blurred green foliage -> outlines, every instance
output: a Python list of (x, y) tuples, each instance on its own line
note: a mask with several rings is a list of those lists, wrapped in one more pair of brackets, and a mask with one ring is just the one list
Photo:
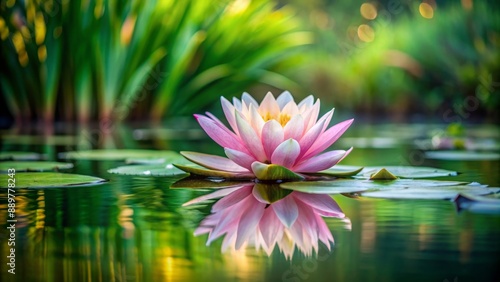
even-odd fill
[(497, 109), (500, 104), (500, 28), (499, 5), (492, 1), (446, 1), (442, 2), (409, 0), (353, 1), (334, 1), (320, 0), (311, 2), (291, 1), (300, 8), (301, 16), (310, 19), (310, 29), (315, 32), (317, 43), (309, 65), (304, 66), (297, 78), (306, 83), (310, 83), (313, 92), (328, 102), (340, 107), (345, 107), (380, 118), (408, 117), (410, 113), (420, 113), (441, 122), (461, 122), (475, 116), (495, 118)]
[(302, 31), (292, 12), (285, 8), (276, 9), (273, 2), (261, 0), (253, 1), (205, 0), (179, 1), (170, 0), (156, 1), (20, 1), (10, 0), (1, 2), (0, 33), (1, 37), (0, 62), (7, 67), (1, 69), (1, 84), (10, 112), (16, 117), (22, 119), (36, 118), (50, 121), (57, 117), (66, 120), (123, 119), (131, 112), (134, 117), (159, 120), (166, 116), (190, 113), (211, 104), (222, 95), (229, 96), (239, 93), (252, 84), (261, 82), (282, 88), (292, 87), (294, 83), (283, 75), (290, 66), (297, 63), (293, 57), (303, 45), (310, 44), (310, 34)]

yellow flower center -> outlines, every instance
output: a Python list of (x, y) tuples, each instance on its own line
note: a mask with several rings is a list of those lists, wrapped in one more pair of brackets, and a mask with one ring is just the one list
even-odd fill
[(281, 113), (276, 116), (271, 115), (268, 111), (267, 113), (263, 114), (262, 117), (265, 123), (266, 122), (272, 119), (273, 119), (277, 121), (283, 126), (285, 126), (291, 118), (291, 116), (285, 113)]

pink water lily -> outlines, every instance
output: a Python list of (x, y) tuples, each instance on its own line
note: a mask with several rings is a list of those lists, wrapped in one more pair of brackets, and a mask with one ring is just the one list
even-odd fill
[(196, 119), (207, 134), (217, 143), (224, 148), (227, 158), (218, 156), (191, 152), (180, 152), (189, 160), (211, 170), (226, 172), (229, 177), (235, 175), (239, 177), (253, 177), (266, 180), (274, 180), (290, 177), (281, 171), (274, 176), (267, 175), (277, 167), (285, 168), (285, 171), (301, 174), (314, 173), (330, 168), (342, 160), (352, 149), (346, 150), (335, 150), (322, 153), (336, 141), (347, 129), (352, 123), (354, 119), (346, 120), (328, 128), (333, 114), (333, 109), (319, 118), (320, 102), (318, 98), (315, 102), (313, 96), (309, 96), (297, 104), (291, 94), (285, 90), (277, 99), (269, 92), (260, 104), (245, 92), (240, 100), (234, 97), (232, 105), (226, 98), (221, 97), (222, 108), (231, 129), (227, 127), (216, 117), (207, 111), (206, 115), (195, 115)]
[(224, 237), (222, 244), (222, 251), (235, 251), (252, 246), (258, 250), (262, 248), (270, 256), (276, 245), (287, 258), (291, 259), (296, 246), (305, 256), (311, 256), (313, 252), (318, 253), (318, 243), (322, 242), (329, 250), (334, 240), (330, 231), (322, 217), (332, 217), (339, 218), (349, 223), (341, 209), (331, 196), (324, 194), (310, 194), (294, 191), (274, 202), (270, 202), (265, 194), (265, 187), (258, 187), (263, 184), (247, 184), (236, 187), (222, 189), (215, 192), (192, 200), (184, 204), (184, 206), (202, 202), (211, 199), (223, 197), (212, 206), (212, 213), (203, 220), (195, 231), (195, 235), (208, 234), (207, 246), (217, 238)]

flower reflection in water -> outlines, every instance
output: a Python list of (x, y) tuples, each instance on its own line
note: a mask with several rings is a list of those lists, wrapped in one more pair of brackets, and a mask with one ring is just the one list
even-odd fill
[(334, 239), (328, 227), (322, 217), (346, 218), (344, 214), (336, 202), (329, 195), (311, 194), (281, 189), (275, 185), (256, 183), (252, 183), (235, 187), (222, 189), (210, 194), (192, 200), (184, 204), (185, 206), (221, 197), (212, 207), (211, 214), (206, 217), (195, 231), (195, 235), (208, 234), (207, 246), (219, 237), (225, 236), (222, 243), (222, 252), (254, 246), (257, 250), (262, 249), (270, 256), (276, 244), (287, 259), (292, 259), (295, 247), (306, 256), (312, 256), (314, 251), (317, 255), (319, 240), (330, 250)]

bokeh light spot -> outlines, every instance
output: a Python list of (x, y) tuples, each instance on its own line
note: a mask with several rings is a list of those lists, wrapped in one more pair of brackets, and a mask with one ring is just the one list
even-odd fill
[(430, 4), (426, 3), (421, 3), (419, 6), (419, 11), (422, 17), (429, 19), (433, 18), (434, 13), (434, 9), (433, 8)]
[(376, 18), (377, 16), (377, 10), (375, 6), (373, 4), (369, 3), (363, 3), (360, 8), (360, 12), (362, 16), (366, 19), (372, 20)]
[(375, 32), (369, 25), (363, 24), (358, 27), (357, 34), (360, 40), (366, 42), (371, 42), (373, 41), (375, 37)]

